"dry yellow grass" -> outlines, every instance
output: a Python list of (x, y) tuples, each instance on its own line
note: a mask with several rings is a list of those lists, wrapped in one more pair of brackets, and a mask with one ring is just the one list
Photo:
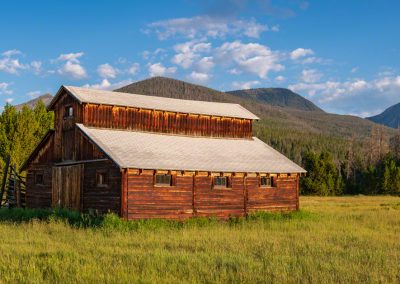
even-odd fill
[(103, 282), (130, 283), (134, 282), (147, 283), (223, 282), (236, 283), (297, 283), (301, 282), (320, 283), (349, 283), (400, 282), (400, 197), (365, 197), (301, 197), (302, 212), (290, 218), (265, 218), (236, 222), (186, 226), (179, 228), (164, 226), (154, 229), (143, 229), (127, 232), (109, 229), (77, 229), (60, 222), (43, 222), (37, 221), (19, 224), (0, 223), (0, 282), (11, 283), (19, 282), (36, 283), (94, 283)]

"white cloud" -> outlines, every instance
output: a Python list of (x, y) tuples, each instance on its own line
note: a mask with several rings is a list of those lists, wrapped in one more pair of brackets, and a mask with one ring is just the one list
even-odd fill
[(194, 71), (187, 77), (191, 80), (195, 82), (202, 83), (204, 83), (208, 81), (210, 77), (210, 75), (206, 73), (202, 73)]
[(359, 67), (355, 67), (351, 69), (351, 73), (356, 73), (358, 71)]
[(196, 69), (202, 72), (207, 72), (211, 70), (214, 66), (215, 65), (213, 61), (213, 57), (202, 57), (196, 64)]
[(11, 57), (17, 55), (21, 55), (22, 53), (22, 52), (16, 49), (11, 49), (13, 50), (8, 50), (2, 53), (3, 56), (6, 57)]
[(277, 83), (281, 83), (287, 80), (286, 79), (284, 76), (280, 75), (276, 77), (275, 76), (275, 80)]
[(261, 78), (266, 78), (269, 72), (274, 71), (280, 71), (284, 69), (284, 66), (279, 63), (280, 57), (278, 53), (273, 51), (268, 47), (257, 43), (251, 43), (245, 44), (238, 41), (226, 42), (215, 50), (215, 58), (223, 65), (234, 65), (234, 69), (255, 74)]
[(309, 55), (313, 55), (314, 53), (314, 51), (310, 49), (298, 48), (294, 50), (290, 53), (290, 57), (292, 60), (296, 60), (298, 59)]
[(134, 82), (130, 79), (120, 81), (115, 83), (111, 83), (108, 79), (103, 79), (100, 83), (94, 84), (86, 84), (81, 87), (96, 89), (103, 90), (112, 90), (117, 89), (130, 84)]
[(37, 74), (39, 74), (41, 71), (42, 66), (42, 62), (40, 61), (32, 61), (30, 64), (31, 68), (32, 68), (34, 73)]
[(87, 77), (87, 74), (85, 69), (80, 63), (79, 58), (83, 56), (85, 54), (82, 52), (77, 52), (79, 53), (74, 53), (62, 54), (56, 59), (59, 61), (66, 61), (66, 62), (62, 67), (58, 69), (58, 73), (60, 74), (69, 76), (75, 79), (83, 79)]
[(14, 98), (6, 98), (5, 101), (6, 103), (11, 104), (13, 102)]
[(180, 44), (178, 44), (174, 46), (174, 50), (177, 52), (173, 57), (171, 61), (185, 69), (187, 69), (192, 66), (193, 62), (199, 58), (201, 53), (209, 52), (211, 49), (211, 43), (203, 42), (190, 41)]
[(56, 59), (59, 61), (68, 61), (72, 62), (79, 63), (79, 58), (83, 56), (85, 54), (82, 52), (77, 52), (79, 53), (74, 53), (62, 54)]
[(116, 78), (118, 71), (114, 67), (107, 63), (106, 63), (98, 66), (97, 71), (98, 75), (103, 78)]
[(314, 69), (303, 69), (301, 75), (301, 79), (303, 82), (310, 83), (314, 83), (318, 81), (322, 78), (323, 74)]
[(148, 67), (149, 74), (151, 77), (158, 76), (166, 76), (171, 75), (175, 73), (177, 69), (176, 67), (166, 67), (164, 66), (160, 63), (155, 63), (153, 64), (149, 64)]
[(19, 59), (11, 58), (7, 56), (0, 59), (0, 71), (3, 71), (7, 73), (14, 74), (19, 74), (19, 70), (22, 70), (27, 68), (24, 64), (20, 63)]
[(370, 81), (359, 79), (355, 79), (344, 81), (340, 81), (330, 80), (325, 82), (315, 83), (309, 83), (303, 82), (295, 84), (289, 85), (289, 88), (296, 92), (304, 94), (325, 109), (333, 112), (340, 113), (361, 115), (370, 114), (377, 114), (379, 111), (399, 102), (400, 84), (400, 76), (393, 75), (374, 79)]
[(130, 75), (136, 75), (140, 69), (140, 67), (139, 63), (133, 63), (129, 68), (127, 71)]
[(32, 99), (39, 97), (41, 95), (41, 91), (37, 90), (39, 91), (31, 91), (27, 93), (27, 96), (31, 98)]
[(232, 84), (232, 87), (235, 89), (250, 89), (256, 86), (261, 84), (260, 81), (254, 80), (253, 81), (249, 81), (243, 82), (234, 81)]
[(279, 30), (279, 26), (274, 26), (270, 29), (265, 25), (257, 23), (254, 19), (248, 20), (241, 20), (228, 18), (224, 18), (205, 16), (197, 16), (189, 18), (177, 18), (155, 22), (148, 24), (147, 28), (144, 32), (147, 34), (151, 33), (155, 33), (160, 40), (164, 40), (174, 36), (178, 36), (189, 39), (210, 37), (215, 38), (223, 38), (228, 35), (245, 36), (252, 38), (258, 38), (262, 32), (270, 30), (275, 31)]
[(0, 95), (7, 94), (5, 95), (9, 95), (13, 93), (13, 91), (9, 89), (10, 85), (9, 83), (1, 82), (0, 83)]
[(71, 62), (72, 61), (68, 61), (58, 70), (59, 74), (66, 75), (68, 75), (75, 79), (83, 79), (87, 77), (87, 75), (86, 71), (80, 64)]

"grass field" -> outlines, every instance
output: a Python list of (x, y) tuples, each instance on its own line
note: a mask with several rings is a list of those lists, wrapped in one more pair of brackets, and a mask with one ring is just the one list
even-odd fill
[(245, 220), (233, 220), (225, 222), (197, 220), (182, 224), (159, 222), (137, 223), (128, 227), (113, 219), (100, 228), (78, 228), (56, 219), (13, 223), (3, 219), (0, 223), (0, 282), (53, 283), (57, 282), (78, 283), (118, 282), (127, 283), (137, 282), (144, 283), (165, 282), (169, 283), (200, 282), (259, 283), (263, 282), (288, 283), (308, 282), (319, 283), (343, 283), (400, 282), (400, 197), (370, 197), (359, 196), (355, 197), (301, 197), (302, 212), (286, 215), (263, 215)]

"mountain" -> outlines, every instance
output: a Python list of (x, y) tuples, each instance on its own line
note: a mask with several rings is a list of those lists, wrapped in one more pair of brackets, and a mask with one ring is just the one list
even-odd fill
[(53, 97), (53, 96), (49, 94), (45, 94), (43, 95), (38, 97), (34, 99), (33, 99), (21, 104), (15, 105), (15, 107), (19, 112), (25, 104), (27, 106), (30, 108), (34, 108), (36, 105), (40, 100), (47, 106), (51, 101)]
[(379, 124), (394, 128), (398, 128), (400, 125), (400, 103), (398, 103), (388, 108), (380, 114), (375, 116), (369, 117), (367, 119)]
[(170, 78), (162, 77), (155, 77), (136, 82), (115, 90), (114, 91), (120, 92), (141, 94), (148, 95), (166, 97), (181, 99), (205, 101), (226, 102), (230, 102), (234, 103), (238, 100), (233, 95), (224, 93), (210, 88)]
[(315, 104), (296, 93), (288, 89), (282, 88), (257, 88), (255, 89), (237, 90), (226, 92), (243, 98), (251, 98), (256, 100), (262, 102), (275, 106), (286, 107), (300, 110), (309, 111), (316, 111), (323, 112), (323, 110), (317, 107)]

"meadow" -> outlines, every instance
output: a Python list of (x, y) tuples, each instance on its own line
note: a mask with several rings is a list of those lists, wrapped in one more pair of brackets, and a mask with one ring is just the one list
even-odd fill
[(356, 196), (351, 197), (300, 197), (301, 212), (286, 214), (257, 214), (245, 219), (234, 219), (227, 221), (196, 219), (184, 223), (168, 222), (158, 220), (126, 223), (111, 215), (102, 220), (78, 215), (68, 216), (55, 216), (42, 212), (38, 219), (16, 212), (0, 211), (0, 283), (136, 283), (185, 283), (189, 282), (214, 283), (224, 282), (235, 283), (379, 283), (400, 283), (400, 197), (382, 196)]

